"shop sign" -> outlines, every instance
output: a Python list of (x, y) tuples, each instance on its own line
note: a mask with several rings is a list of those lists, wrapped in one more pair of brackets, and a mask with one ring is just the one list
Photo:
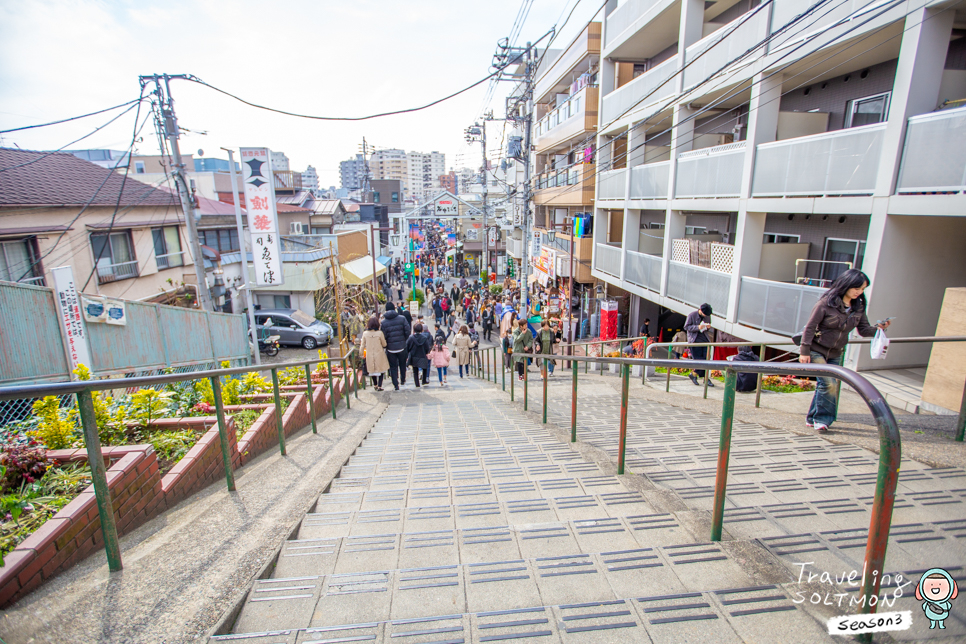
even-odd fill
[(281, 251), (279, 238), (277, 208), (274, 185), (274, 177), (271, 166), (271, 156), (268, 148), (240, 148), (245, 196), (245, 204), (250, 232), (252, 237), (254, 271), (256, 286), (277, 286), (284, 283), (281, 261)]
[(66, 266), (51, 269), (59, 321), (63, 332), (71, 370), (76, 369), (78, 365), (83, 364), (90, 368), (92, 364), (85, 326), (82, 315), (80, 299), (77, 292), (71, 266)]

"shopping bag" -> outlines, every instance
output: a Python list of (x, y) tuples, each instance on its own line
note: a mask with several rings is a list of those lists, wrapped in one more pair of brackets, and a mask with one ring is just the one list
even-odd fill
[(886, 358), (890, 342), (884, 331), (880, 327), (877, 331), (871, 342), (870, 347), (871, 359), (882, 359)]

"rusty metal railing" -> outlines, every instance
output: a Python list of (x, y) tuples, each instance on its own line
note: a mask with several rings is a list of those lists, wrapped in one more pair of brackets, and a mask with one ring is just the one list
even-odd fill
[[(737, 373), (742, 372), (831, 377), (848, 384), (865, 400), (875, 420), (879, 435), (879, 464), (865, 557), (865, 569), (874, 573), (865, 576), (861, 590), (864, 597), (863, 611), (874, 612), (877, 602), (868, 601), (873, 595), (878, 596), (892, 517), (901, 458), (901, 443), (898, 425), (891, 409), (880, 392), (860, 374), (836, 365), (714, 361), (691, 361), (688, 366), (706, 370), (722, 370), (725, 374), (725, 391), (719, 437), (719, 447), (712, 518), (711, 541), (720, 541), (722, 533), (733, 422)], [(681, 364), (679, 360), (646, 358), (613, 358), (547, 354), (527, 354), (527, 358), (543, 362), (546, 369), (548, 359), (570, 361), (572, 377), (571, 410), (571, 442), (577, 441), (577, 397), (578, 363), (585, 362), (619, 365), (621, 373), (621, 403), (617, 468), (617, 474), (625, 474), (625, 462), (630, 370), (632, 366), (672, 368)], [(546, 419), (548, 378), (544, 378), (544, 423)], [(524, 384), (524, 409), (528, 408), (526, 378)], [(494, 360), (500, 358), (501, 347), (493, 347)], [(505, 373), (507, 366), (504, 361), (500, 370)], [(513, 391), (513, 378), (511, 374), (511, 396)]]
[[(97, 426), (92, 392), (119, 388), (133, 388), (204, 379), (210, 380), (215, 402), (221, 448), (228, 491), (235, 491), (235, 484), (221, 386), (221, 377), (260, 371), (271, 370), (276, 421), (280, 453), (286, 455), (278, 374), (279, 369), (304, 366), (307, 380), (308, 406), (313, 433), (317, 433), (312, 386), (311, 366), (322, 363), (327, 364), (330, 389), (332, 385), (331, 367), (333, 363), (341, 363), (344, 378), (351, 378), (354, 396), (358, 398), (361, 371), (348, 365), (357, 349), (353, 348), (343, 357), (289, 362), (260, 367), (249, 366), (174, 374), (167, 374), (134, 378), (93, 380), (58, 383), (0, 387), (0, 401), (49, 396), (76, 395), (100, 521), (110, 572), (119, 571), (123, 568), (110, 491), (107, 484), (106, 471)], [(351, 393), (346, 387), (344, 398), (349, 410)], [(331, 409), (333, 419), (337, 418), (334, 392)], [(367, 387), (364, 378), (361, 386)]]

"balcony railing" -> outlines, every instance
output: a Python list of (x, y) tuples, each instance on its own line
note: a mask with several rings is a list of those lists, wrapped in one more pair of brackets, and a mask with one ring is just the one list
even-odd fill
[(534, 185), (535, 192), (533, 196), (534, 203), (538, 205), (591, 205), (594, 198), (594, 191), (596, 180), (594, 163), (578, 164), (571, 167), (537, 176)]
[[(598, 88), (593, 85), (587, 85), (562, 104), (546, 115), (536, 124), (535, 137), (535, 145), (538, 150), (544, 150), (560, 144), (586, 132), (596, 127), (596, 111), (599, 95)], [(589, 114), (591, 118), (591, 123), (586, 122)]]
[(677, 262), (672, 260), (669, 264), (668, 287), (667, 296), (678, 301), (697, 307), (704, 303), (707, 303), (722, 316), (727, 312), (731, 275), (703, 267)]
[(661, 280), (663, 260), (661, 256), (650, 255), (627, 250), (625, 264), (625, 280), (659, 294)]
[(19, 283), (30, 284), (36, 286), (46, 286), (45, 276), (41, 275), (42, 276), (31, 277), (18, 280)]
[(586, 56), (599, 55), (600, 49), (601, 23), (593, 22), (585, 28), (564, 52), (549, 64), (546, 70), (540, 69), (538, 73), (539, 78), (536, 83), (534, 95), (538, 102), (542, 102), (546, 94), (560, 83), (572, 80), (573, 70)]
[(740, 196), (741, 181), (746, 142), (742, 141), (688, 152), (679, 155), (675, 191), (675, 198), (735, 197)]
[(897, 189), (897, 193), (948, 192), (966, 192), (966, 107), (957, 109), (932, 113), (910, 118), (908, 122), (900, 172)]
[(667, 199), (668, 191), (670, 161), (665, 162), (653, 163), (634, 167), (631, 171), (630, 199)]
[(302, 190), (302, 180), (301, 173), (290, 171), (273, 171), (275, 190), (288, 190), (297, 191)]
[[(737, 58), (764, 39), (769, 28), (769, 10), (763, 8), (754, 13), (746, 13), (688, 48), (686, 52), (687, 66), (684, 71), (684, 88), (690, 88), (716, 73), (724, 64)], [(753, 52), (741, 61), (737, 62), (722, 73), (727, 73), (743, 66), (743, 63), (754, 61), (760, 52)]]
[[(678, 57), (673, 57), (605, 96), (602, 102), (601, 121), (598, 127), (605, 127), (620, 118), (626, 113), (639, 106), (645, 106), (672, 95), (675, 89), (674, 83), (671, 79), (677, 71), (676, 62)], [(620, 8), (623, 8), (633, 3), (629, 2)]]
[(625, 196), (626, 169), (618, 169), (599, 173), (598, 181), (598, 200), (623, 200)]
[(875, 124), (759, 145), (756, 155), (752, 195), (756, 197), (781, 196), (868, 195), (874, 191), (883, 137), (886, 123)]
[(157, 269), (161, 270), (173, 267), (183, 266), (184, 264), (183, 258), (184, 252), (180, 251), (156, 256)]
[(98, 279), (100, 284), (108, 283), (130, 278), (138, 277), (139, 273), (138, 266), (138, 261), (132, 261), (114, 264), (99, 262), (97, 268)]
[(596, 246), (596, 252), (594, 262), (595, 269), (619, 278), (621, 273), (621, 256), (622, 252), (621, 248), (599, 243)]
[(631, 26), (657, 3), (659, 0), (626, 0), (623, 4), (618, 7), (606, 17), (606, 45), (611, 46), (616, 40), (617, 36), (621, 35), (627, 28)]
[(791, 336), (803, 329), (814, 305), (826, 290), (821, 288), (772, 281), (747, 277), (742, 277), (738, 305), (738, 323), (785, 336)]

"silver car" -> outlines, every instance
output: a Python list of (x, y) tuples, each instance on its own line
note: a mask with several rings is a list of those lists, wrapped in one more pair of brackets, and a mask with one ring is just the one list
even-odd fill
[(314, 349), (318, 346), (328, 345), (333, 334), (332, 327), (326, 323), (316, 319), (297, 309), (262, 309), (255, 312), (256, 330), (260, 338), (264, 335), (279, 335), (279, 344), (285, 346), (301, 346), (306, 349)]

